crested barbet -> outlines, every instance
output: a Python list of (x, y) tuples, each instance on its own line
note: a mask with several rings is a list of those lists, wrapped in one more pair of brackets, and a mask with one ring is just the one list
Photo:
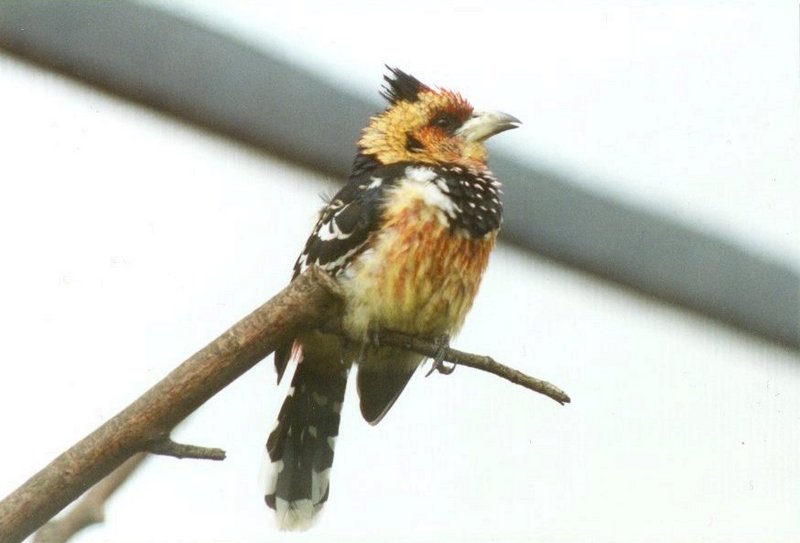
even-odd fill
[(382, 94), (390, 103), (385, 111), (373, 117), (362, 133), (348, 183), (325, 205), (295, 265), (293, 279), (314, 264), (332, 276), (344, 294), (342, 324), (349, 339), (319, 331), (305, 332), (276, 351), (275, 362), (279, 382), (291, 357), (298, 361), (291, 385), (267, 444), (271, 475), (265, 494), (266, 505), (276, 510), (278, 525), (284, 529), (305, 529), (329, 496), (329, 478), (349, 369), (354, 362), (358, 366), (357, 383), (361, 413), (366, 421), (376, 425), (387, 413), (425, 357), (396, 347), (381, 346), (374, 339), (382, 328), (436, 340), (452, 337), (460, 328), (473, 301), (501, 225), (500, 184), (487, 167), (486, 138), (517, 126), (521, 121), (506, 113), (477, 111), (457, 92), (429, 87), (402, 70), (389, 68)]

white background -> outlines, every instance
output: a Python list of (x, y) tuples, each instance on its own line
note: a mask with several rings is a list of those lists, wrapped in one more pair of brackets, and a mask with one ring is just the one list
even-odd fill
[[(328, 506), (311, 532), (292, 536), (276, 533), (257, 482), (264, 441), (286, 390), (276, 388), (270, 359), (216, 397), (176, 432), (176, 439), (227, 449), (225, 463), (154, 458), (109, 504), (108, 521), (75, 541), (532, 541), (797, 541), (800, 537), (800, 367), (797, 354), (560, 266), (500, 245), (457, 347), (487, 354), (566, 388), (575, 402), (566, 408), (473, 370), (460, 369), (449, 378), (416, 376), (389, 416), (375, 429), (361, 421), (352, 389), (344, 410)], [(0, 375), (0, 407), (5, 445), (0, 451), (0, 495), (7, 494), (53, 457), (127, 404), (181, 361), (282, 287), (310, 228), (322, 192), (334, 190), (337, 183), (2, 55), (0, 234), (5, 260), (0, 272), (0, 312), (5, 358)], [(578, 176), (581, 182), (722, 234), (756, 251), (798, 266), (800, 259), (797, 181), (800, 177), (797, 6), (792, 3), (609, 3), (560, 7), (536, 2), (524, 10), (513, 5), (393, 3), (391, 8), (318, 4), (287, 8), (253, 2), (193, 3), (169, 2), (193, 17), (293, 59), (364, 95), (376, 94), (384, 62), (400, 66), (432, 84), (455, 87), (480, 107), (507, 110), (526, 122), (490, 145)]]

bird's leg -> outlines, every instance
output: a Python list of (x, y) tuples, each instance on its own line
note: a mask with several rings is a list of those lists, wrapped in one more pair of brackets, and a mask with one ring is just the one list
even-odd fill
[(381, 329), (377, 327), (372, 329), (368, 332), (369, 336), (369, 343), (376, 348), (381, 346)]
[(447, 375), (451, 374), (455, 369), (456, 365), (447, 366), (444, 361), (449, 345), (449, 334), (444, 334), (434, 339), (434, 341), (437, 345), (437, 350), (435, 355), (432, 360), (432, 364), (430, 369), (426, 375), (426, 377), (430, 376), (435, 370), (442, 374)]
[(368, 330), (361, 343), (359, 354), (357, 359), (360, 364), (365, 358), (366, 352), (370, 347), (379, 348), (381, 343), (380, 339), (381, 333), (380, 328), (375, 327)]

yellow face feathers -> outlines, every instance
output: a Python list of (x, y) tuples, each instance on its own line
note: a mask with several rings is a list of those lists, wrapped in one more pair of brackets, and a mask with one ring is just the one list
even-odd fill
[(485, 168), (486, 158), (485, 140), (498, 133), (517, 127), (521, 121), (510, 115), (499, 112), (475, 112), (470, 104), (459, 94), (448, 90), (431, 88), (410, 75), (396, 68), (389, 68), (382, 94), (389, 102), (389, 107), (382, 113), (372, 118), (359, 141), (359, 154), (372, 159), (383, 165), (405, 162), (417, 164), (460, 166), (477, 170)]
[(383, 113), (372, 118), (359, 141), (359, 146), (362, 153), (374, 156), (382, 164), (405, 162), (432, 164), (459, 164), (465, 166), (475, 166), (485, 163), (486, 151), (482, 141), (470, 141), (456, 132), (473, 114), (473, 107), (458, 94), (446, 90), (436, 91), (427, 88), (419, 93), (414, 101), (400, 100), (394, 103)]

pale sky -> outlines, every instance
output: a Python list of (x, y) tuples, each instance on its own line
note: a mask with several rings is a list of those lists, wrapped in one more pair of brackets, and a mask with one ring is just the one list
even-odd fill
[(375, 97), (385, 64), (400, 66), (429, 84), (457, 88), (479, 107), (511, 112), (525, 122), (525, 128), (492, 143), (527, 161), (549, 165), (575, 176), (578, 181), (601, 192), (610, 192), (747, 244), (751, 248), (800, 265), (800, 220), (797, 181), (800, 177), (800, 77), (798, 58), (798, 8), (796, 2), (675, 1), (667, 3), (636, 1), (592, 2), (497, 1), (403, 2), (401, 10), (396, 2), (296, 2), (153, 0), (153, 4), (167, 6), (248, 41), (264, 47), (363, 95)]
[[(348, 392), (331, 480), (331, 497), (317, 525), (307, 533), (290, 536), (276, 533), (257, 481), (264, 443), (286, 390), (276, 387), (269, 359), (213, 399), (176, 432), (176, 439), (228, 450), (224, 463), (154, 458), (109, 504), (107, 524), (84, 532), (75, 542), (445, 541), (792, 542), (800, 540), (800, 366), (796, 353), (501, 244), (493, 257), (474, 308), (454, 347), (485, 354), (563, 387), (575, 401), (566, 407), (463, 367), (449, 377), (416, 375), (388, 417), (374, 428), (361, 421), (353, 386)], [(0, 183), (0, 237), (6, 257), (0, 272), (0, 324), (6, 337), (0, 394), (5, 446), (0, 453), (0, 495), (4, 495), (285, 284), (320, 203), (319, 196), (336, 182), (9, 57), (0, 55), (3, 179)], [(752, 248), (797, 264), (798, 95), (797, 5), (791, 4), (677, 3), (677, 11), (641, 2), (563, 8), (536, 2), (529, 7), (403, 3), (403, 9), (314, 6), (262, 8), (260, 3), (186, 3), (181, 8), (294, 59), (367, 96), (376, 96), (384, 62), (400, 65), (429, 83), (453, 86), (479, 106), (507, 110), (526, 122), (492, 146), (572, 172), (584, 183), (742, 240)]]

